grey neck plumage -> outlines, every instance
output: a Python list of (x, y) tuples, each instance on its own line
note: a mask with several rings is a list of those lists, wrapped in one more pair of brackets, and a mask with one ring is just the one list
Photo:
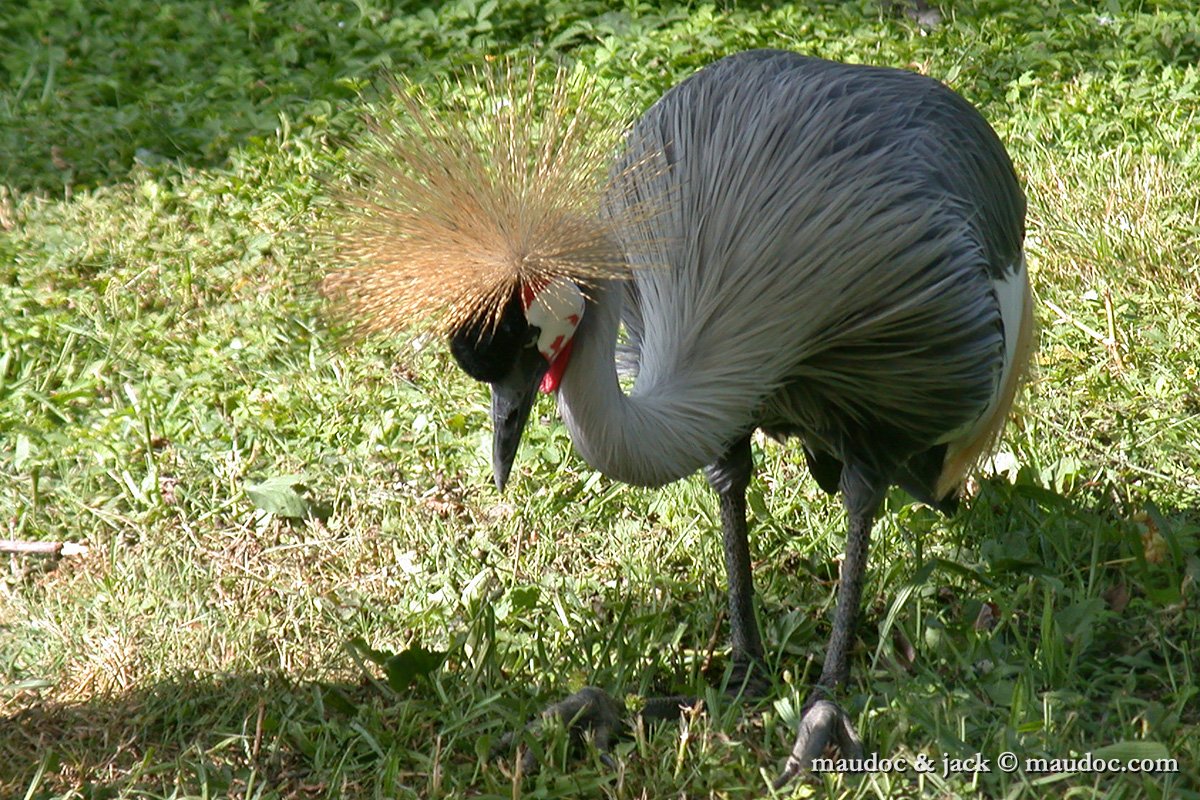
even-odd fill
[(595, 290), (577, 333), (571, 360), (564, 375), (558, 396), (560, 412), (579, 452), (590, 465), (611, 478), (634, 485), (657, 486), (685, 477), (718, 458), (737, 427), (722, 419), (705, 419), (703, 409), (714, 409), (712, 402), (699, 402), (705, 387), (672, 380), (670, 385), (639, 379), (629, 396), (623, 392), (618, 380), (615, 353), (623, 301), (623, 286), (609, 283)]

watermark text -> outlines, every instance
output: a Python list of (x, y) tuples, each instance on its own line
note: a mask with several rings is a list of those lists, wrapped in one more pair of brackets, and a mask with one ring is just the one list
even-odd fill
[(939, 759), (925, 755), (882, 757), (876, 754), (858, 758), (814, 758), (810, 770), (815, 773), (827, 772), (856, 774), (873, 773), (895, 773), (938, 774), (943, 776), (997, 772), (1010, 773), (1021, 771), (1028, 774), (1168, 773), (1177, 773), (1180, 769), (1176, 758), (1108, 758), (1095, 756), (1091, 753), (1065, 758), (1022, 757), (1015, 753), (1005, 751), (991, 758), (979, 753), (966, 757), (943, 756)]

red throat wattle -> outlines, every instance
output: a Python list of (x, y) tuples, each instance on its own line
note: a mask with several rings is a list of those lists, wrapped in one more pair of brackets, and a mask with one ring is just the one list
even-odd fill
[(539, 387), (541, 393), (550, 394), (557, 390), (570, 358), (575, 340), (570, 339), (565, 344), (544, 375)]

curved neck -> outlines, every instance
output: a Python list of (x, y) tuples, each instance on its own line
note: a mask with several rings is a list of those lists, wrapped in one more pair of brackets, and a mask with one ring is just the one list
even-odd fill
[(705, 404), (704, 387), (678, 381), (662, 382), (638, 379), (630, 396), (624, 394), (618, 381), (615, 354), (625, 286), (609, 282), (595, 289), (575, 337), (574, 348), (560, 387), (558, 399), (560, 411), (577, 449), (589, 464), (611, 478), (635, 485), (657, 486), (685, 477), (719, 458), (736, 432), (727, 431), (728, 421), (713, 417), (711, 404)]

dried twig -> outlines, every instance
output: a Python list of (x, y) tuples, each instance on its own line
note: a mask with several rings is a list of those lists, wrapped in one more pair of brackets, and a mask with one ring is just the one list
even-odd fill
[(28, 554), (39, 555), (50, 555), (64, 557), (70, 557), (86, 554), (88, 546), (78, 543), (68, 542), (31, 541), (13, 540), (0, 540), (0, 553)]

